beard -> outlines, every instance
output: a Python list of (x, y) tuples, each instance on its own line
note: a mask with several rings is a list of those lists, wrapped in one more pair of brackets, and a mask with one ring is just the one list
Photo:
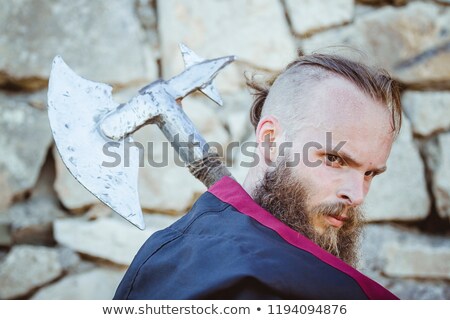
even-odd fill
[[(325, 250), (339, 258), (350, 265), (356, 267), (358, 260), (358, 254), (357, 249), (362, 228), (363, 213), (361, 209), (357, 207), (348, 207), (341, 203), (331, 204), (322, 204), (311, 207), (307, 206), (309, 194), (308, 189), (297, 177), (296, 179), (292, 173), (292, 168), (287, 168), (284, 162), (278, 165), (273, 171), (267, 172), (260, 184), (256, 188), (252, 195), (253, 198), (258, 204), (284, 223), (296, 231), (302, 234)], [(340, 228), (334, 227), (326, 223), (319, 232), (315, 227), (314, 222), (324, 220), (327, 216), (332, 217), (337, 217), (343, 213), (345, 211), (348, 218)]]

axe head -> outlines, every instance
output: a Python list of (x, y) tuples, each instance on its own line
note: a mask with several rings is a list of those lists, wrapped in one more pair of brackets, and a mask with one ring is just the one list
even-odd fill
[(144, 229), (145, 227), (138, 195), (138, 189), (139, 151), (135, 148), (126, 148), (128, 163), (121, 161), (112, 162), (111, 155), (104, 151), (111, 147), (123, 160), (126, 145), (132, 142), (132, 137), (126, 137), (118, 141), (114, 141), (104, 136), (99, 129), (99, 123), (105, 115), (118, 107), (112, 100), (112, 87), (107, 85), (86, 80), (74, 73), (64, 62), (58, 55), (54, 60), (49, 81), (48, 98), (48, 112), (51, 127), (57, 148), (64, 163), (73, 176), (87, 189), (99, 199), (140, 229)]

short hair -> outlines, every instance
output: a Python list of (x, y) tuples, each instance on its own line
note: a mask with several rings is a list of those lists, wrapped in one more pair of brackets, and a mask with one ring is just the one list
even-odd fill
[(386, 70), (379, 68), (371, 67), (362, 63), (332, 54), (326, 54), (316, 53), (305, 56), (300, 50), (298, 58), (289, 64), (282, 72), (263, 82), (255, 81), (254, 77), (247, 79), (247, 84), (251, 90), (254, 100), (250, 112), (250, 120), (256, 131), (256, 129), (261, 117), (267, 97), (274, 82), (281, 78), (293, 75), (295, 80), (290, 79), (299, 90), (308, 85), (329, 77), (336, 75), (348, 80), (376, 101), (386, 105), (391, 115), (392, 122), (391, 123), (395, 138), (400, 130), (402, 118), (402, 114), (400, 96), (400, 85), (389, 74)]

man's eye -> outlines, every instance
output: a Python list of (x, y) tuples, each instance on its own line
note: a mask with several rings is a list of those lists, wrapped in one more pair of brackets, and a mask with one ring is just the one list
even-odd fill
[(332, 164), (336, 164), (343, 165), (344, 163), (341, 157), (340, 157), (336, 155), (331, 154), (327, 154), (326, 156), (327, 162), (331, 163)]
[(374, 177), (376, 175), (374, 171), (367, 171), (366, 173), (365, 171), (365, 176), (368, 177)]

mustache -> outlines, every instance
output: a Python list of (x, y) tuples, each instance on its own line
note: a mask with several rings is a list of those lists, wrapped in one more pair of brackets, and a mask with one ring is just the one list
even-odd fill
[(342, 219), (345, 212), (345, 223), (344, 225), (345, 229), (352, 228), (357, 225), (361, 225), (363, 218), (363, 211), (359, 206), (357, 207), (348, 206), (342, 203), (336, 203), (332, 204), (323, 204), (317, 205), (310, 209), (311, 215), (322, 216), (330, 216), (335, 218)]
[(338, 217), (343, 214), (344, 211), (354, 209), (352, 207), (348, 207), (345, 205), (341, 203), (337, 203), (333, 204), (321, 204), (314, 206), (310, 211), (317, 215)]

